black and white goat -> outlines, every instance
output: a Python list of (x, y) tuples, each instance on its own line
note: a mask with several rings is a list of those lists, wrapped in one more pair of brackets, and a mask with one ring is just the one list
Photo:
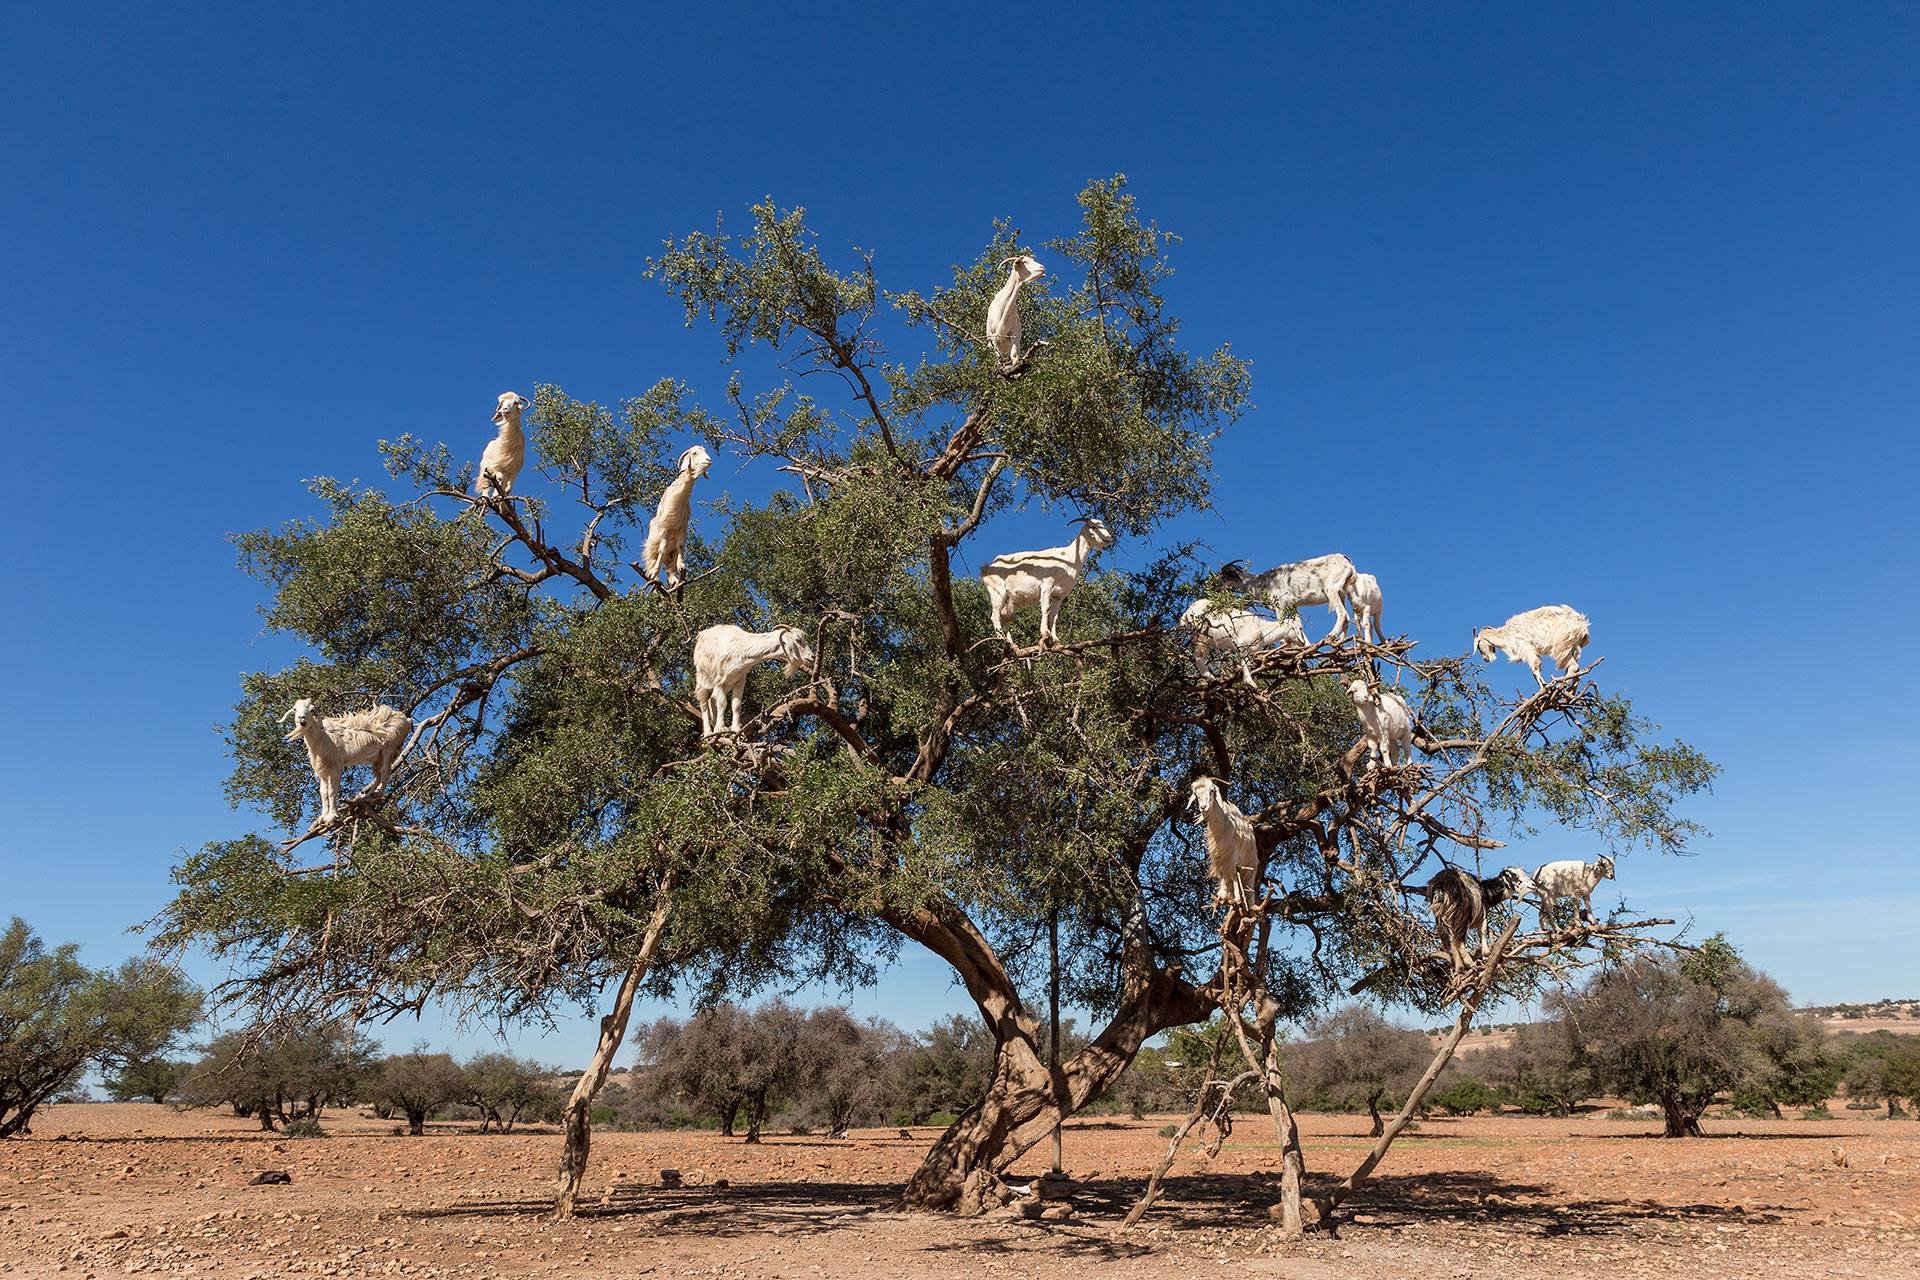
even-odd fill
[(1334, 613), (1334, 625), (1326, 639), (1344, 634), (1348, 624), (1348, 609), (1353, 603), (1353, 588), (1356, 571), (1354, 564), (1346, 555), (1336, 553), (1296, 563), (1281, 565), (1259, 574), (1253, 574), (1239, 561), (1230, 562), (1219, 569), (1219, 577), (1228, 585), (1247, 594), (1262, 598), (1282, 616), (1305, 605), (1327, 605)]

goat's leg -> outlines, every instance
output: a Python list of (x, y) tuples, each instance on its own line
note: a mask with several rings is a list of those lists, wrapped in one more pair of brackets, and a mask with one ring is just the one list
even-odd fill
[(731, 732), (737, 735), (741, 732), (741, 707), (743, 699), (743, 687), (731, 692), (729, 696), (730, 706), (730, 724)]

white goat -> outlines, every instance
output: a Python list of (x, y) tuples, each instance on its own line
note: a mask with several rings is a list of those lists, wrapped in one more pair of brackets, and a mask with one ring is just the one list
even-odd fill
[(752, 633), (732, 624), (714, 624), (697, 633), (694, 648), (695, 695), (700, 709), (703, 736), (712, 736), (727, 730), (722, 726), (730, 708), (731, 732), (739, 733), (742, 693), (751, 670), (763, 661), (783, 661), (785, 674), (790, 676), (814, 662), (814, 653), (804, 633), (798, 627), (782, 626), (765, 633)]
[(1356, 630), (1360, 638), (1370, 643), (1376, 643), (1384, 637), (1382, 593), (1377, 578), (1369, 573), (1355, 573), (1350, 590), (1354, 609)]
[(301, 697), (277, 722), (294, 722), (286, 740), (305, 742), (311, 768), (319, 783), (321, 804), (320, 822), (329, 822), (337, 817), (341, 778), (346, 768), (362, 764), (371, 765), (374, 791), (383, 790), (399, 753), (415, 725), (403, 712), (383, 705), (337, 717), (323, 718), (312, 714), (313, 700)]
[(504, 496), (510, 494), (514, 483), (524, 464), (526, 443), (521, 421), (522, 413), (530, 403), (517, 393), (509, 391), (500, 394), (493, 419), (500, 431), (484, 450), (474, 491), (483, 496)]
[(1410, 708), (1400, 693), (1391, 689), (1373, 689), (1365, 679), (1356, 678), (1347, 686), (1362, 726), (1370, 758), (1378, 757), (1383, 768), (1399, 767), (1411, 762), (1413, 728)]
[(695, 445), (683, 451), (679, 457), (677, 474), (664, 491), (650, 522), (644, 548), (644, 563), (647, 577), (670, 589), (677, 587), (684, 578), (684, 550), (690, 519), (691, 494), (696, 481), (707, 473), (713, 460), (705, 447)]
[(1003, 370), (1017, 366), (1023, 357), (1020, 344), (1021, 324), (1017, 301), (1019, 290), (1027, 282), (1045, 275), (1045, 267), (1031, 256), (1019, 255), (1003, 259), (1002, 264), (1010, 267), (1009, 276), (991, 300), (986, 317), (986, 332), (997, 353)]
[(1353, 562), (1344, 555), (1335, 553), (1309, 560), (1280, 566), (1257, 575), (1251, 573), (1237, 560), (1221, 567), (1220, 576), (1224, 581), (1250, 594), (1261, 595), (1282, 615), (1306, 605), (1327, 605), (1334, 612), (1334, 625), (1326, 637), (1330, 639), (1345, 632), (1356, 572)]
[(1074, 541), (1064, 546), (1002, 555), (988, 562), (980, 574), (988, 594), (994, 630), (1001, 638), (1008, 638), (1007, 625), (1018, 610), (1037, 601), (1040, 614), (1039, 628), (1040, 642), (1057, 641), (1056, 626), (1058, 615), (1068, 593), (1072, 590), (1092, 553), (1113, 545), (1114, 535), (1101, 520), (1091, 518), (1081, 521), (1082, 527)]
[(1239, 660), (1245, 682), (1250, 687), (1256, 686), (1250, 667), (1251, 654), (1282, 646), (1305, 648), (1309, 643), (1296, 613), (1277, 620), (1270, 619), (1251, 610), (1218, 608), (1205, 599), (1193, 601), (1182, 615), (1182, 625), (1194, 631), (1194, 659), (1202, 674), (1211, 673), (1213, 655), (1223, 652), (1233, 653)]
[(1511, 661), (1525, 662), (1542, 688), (1546, 683), (1541, 670), (1541, 657), (1552, 657), (1559, 668), (1561, 676), (1577, 673), (1582, 649), (1590, 641), (1589, 620), (1572, 607), (1565, 605), (1548, 605), (1515, 615), (1502, 626), (1481, 628), (1474, 634), (1474, 647), (1484, 660), (1492, 663), (1496, 648), (1506, 653)]
[(1220, 780), (1203, 776), (1191, 783), (1189, 809), (1205, 826), (1209, 868), (1217, 883), (1215, 904), (1252, 905), (1260, 866), (1257, 843), (1251, 822), (1239, 808), (1224, 797)]
[(1533, 873), (1534, 891), (1540, 895), (1543, 923), (1550, 918), (1557, 921), (1559, 914), (1559, 903), (1563, 901), (1578, 901), (1579, 917), (1587, 921), (1593, 920), (1591, 899), (1600, 882), (1614, 877), (1614, 861), (1609, 855), (1602, 855), (1592, 864), (1575, 859), (1554, 861), (1541, 866)]

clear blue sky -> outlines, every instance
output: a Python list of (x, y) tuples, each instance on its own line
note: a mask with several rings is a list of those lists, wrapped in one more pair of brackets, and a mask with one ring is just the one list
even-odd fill
[[(546, 381), (607, 401), (673, 374), (718, 391), (718, 346), (640, 275), (657, 243), (767, 193), (808, 207), (832, 244), (866, 244), (892, 287), (930, 287), (1008, 214), (1035, 240), (1070, 230), (1082, 182), (1124, 170), (1148, 213), (1185, 236), (1172, 294), (1196, 345), (1228, 339), (1254, 363), (1256, 411), (1223, 441), (1218, 509), (1187, 530), (1262, 563), (1342, 549), (1383, 580), (1390, 622), (1449, 652), (1517, 608), (1566, 599), (1590, 614), (1608, 680), (1727, 767), (1718, 791), (1689, 810), (1716, 833), (1691, 859), (1625, 861), (1618, 887), (1638, 909), (1692, 911), (1704, 932), (1722, 928), (1804, 1001), (1920, 994), (1920, 898), (1913, 837), (1916, 431), (1920, 399), (1920, 10), (1908, 5), (1570, 6), (1093, 7), (798, 7), (643, 15), (635, 5), (550, 16), (490, 6), (8, 5), (1, 15), (0, 354), (14, 467), (0, 533), (9, 580), (0, 654), (13, 730), (0, 736), (0, 907), (105, 964), (139, 946), (124, 928), (160, 907), (179, 852), (252, 825), (222, 801), (221, 723), (243, 669), (285, 661), (224, 536), (306, 512), (303, 476), (375, 476), (374, 439), (409, 431), (480, 447), (495, 392)], [(853, 1004), (915, 1027), (958, 1005), (939, 965), (916, 959)], [(578, 1024), (535, 1051), (572, 1059), (589, 1038)], [(1521, 859), (1587, 852), (1549, 839)]]

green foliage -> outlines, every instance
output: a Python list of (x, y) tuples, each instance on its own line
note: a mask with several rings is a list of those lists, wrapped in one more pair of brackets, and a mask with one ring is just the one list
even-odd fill
[(1501, 1100), (1501, 1094), (1487, 1083), (1475, 1077), (1463, 1075), (1444, 1087), (1436, 1089), (1427, 1096), (1428, 1104), (1454, 1116), (1472, 1115), (1482, 1111), (1497, 1110)]
[(373, 1071), (376, 1046), (349, 1023), (336, 1021), (306, 1028), (260, 1027), (225, 1034), (212, 1041), (178, 1086), (181, 1103), (193, 1107), (231, 1105), (240, 1113), (257, 1118), (264, 1129), (305, 1119), (316, 1119), (327, 1108), (360, 1098)]
[(0, 1140), (24, 1130), (38, 1107), (74, 1086), (89, 1065), (124, 1074), (132, 1065), (156, 1058), (201, 1017), (202, 995), (174, 967), (142, 959), (130, 960), (111, 970), (92, 971), (78, 960), (78, 947), (70, 944), (50, 949), (16, 916), (0, 935)]
[(129, 1062), (119, 1070), (107, 1074), (102, 1078), (109, 1098), (115, 1101), (134, 1101), (143, 1100), (159, 1103), (166, 1103), (185, 1078), (190, 1068), (189, 1064), (151, 1056)]

